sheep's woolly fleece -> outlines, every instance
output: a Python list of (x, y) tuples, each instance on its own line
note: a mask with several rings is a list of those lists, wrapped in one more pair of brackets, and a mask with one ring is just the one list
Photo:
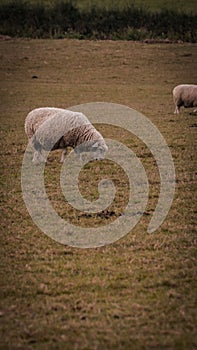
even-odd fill
[(177, 114), (179, 113), (181, 105), (182, 106), (186, 107), (184, 108), (197, 107), (197, 85), (185, 84), (184, 84), (176, 86), (173, 90), (173, 98), (175, 106), (175, 110), (174, 113)]
[(77, 151), (82, 152), (96, 143), (97, 143), (97, 148), (104, 152), (107, 151), (107, 146), (101, 134), (97, 131), (84, 114), (63, 109), (46, 107), (44, 108), (38, 108), (30, 112), (27, 116), (25, 122), (25, 131), (29, 139), (31, 139), (33, 145), (36, 150), (45, 149), (43, 150), (65, 149), (69, 146), (75, 148), (82, 144), (82, 148)]

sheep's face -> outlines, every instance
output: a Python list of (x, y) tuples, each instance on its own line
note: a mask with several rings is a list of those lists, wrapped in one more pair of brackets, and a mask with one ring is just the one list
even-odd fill
[(106, 153), (108, 149), (107, 145), (103, 142), (104, 143), (100, 143), (98, 140), (97, 142), (93, 144), (91, 148), (92, 148), (91, 150), (94, 154), (94, 159), (97, 160), (103, 160), (105, 157), (105, 153)]
[(84, 143), (80, 145), (75, 148), (75, 152), (78, 154), (85, 152), (89, 152), (93, 153), (93, 158), (96, 160), (101, 160), (105, 158), (105, 153), (107, 152), (108, 148), (103, 139), (103, 141), (97, 140), (99, 141), (90, 141), (84, 142)]

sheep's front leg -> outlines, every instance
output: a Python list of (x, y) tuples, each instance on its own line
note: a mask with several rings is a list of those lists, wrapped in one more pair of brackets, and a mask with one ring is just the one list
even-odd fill
[(67, 152), (67, 148), (65, 148), (62, 153), (61, 159), (60, 161), (62, 164), (65, 160), (65, 159)]
[(75, 148), (74, 151), (76, 155), (79, 162), (82, 163), (83, 160), (82, 153), (79, 149)]

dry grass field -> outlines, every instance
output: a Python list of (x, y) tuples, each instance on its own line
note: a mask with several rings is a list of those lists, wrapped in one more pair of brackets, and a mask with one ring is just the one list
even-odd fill
[[(196, 327), (196, 212), (196, 134), (197, 120), (190, 110), (183, 110), (179, 116), (175, 115), (171, 92), (174, 86), (180, 83), (197, 83), (197, 44), (148, 44), (136, 42), (106, 41), (48, 40), (12, 39), (0, 41), (1, 69), (1, 121), (0, 125), (1, 139), (1, 195), (1, 230), (0, 261), (1, 265), (0, 312), (1, 333), (0, 349), (20, 349), (117, 350), (160, 349), (191, 350), (197, 348)], [(111, 245), (94, 249), (79, 249), (58, 244), (39, 230), (31, 219), (23, 201), (21, 190), (21, 165), (27, 142), (24, 130), (24, 120), (29, 111), (36, 107), (49, 106), (68, 108), (78, 104), (97, 101), (114, 102), (132, 107), (147, 116), (157, 127), (165, 138), (172, 153), (176, 171), (176, 190), (172, 207), (162, 226), (154, 234), (148, 234), (146, 230), (159, 196), (159, 175), (153, 158), (146, 146), (139, 140), (128, 132), (104, 125), (97, 125), (103, 136), (117, 139), (132, 149), (141, 160), (146, 170), (150, 186), (149, 201), (145, 213), (134, 229), (122, 239)], [(88, 199), (97, 199), (97, 181), (107, 174), (111, 177), (117, 187), (117, 196), (111, 206), (112, 216), (87, 216), (73, 209), (65, 202), (59, 186), (60, 152), (56, 151), (50, 154), (45, 173), (46, 189), (53, 206), (63, 218), (80, 225), (99, 225), (115, 219), (121, 212), (128, 198), (128, 183), (122, 169), (106, 160), (86, 165), (80, 176), (81, 193)]]

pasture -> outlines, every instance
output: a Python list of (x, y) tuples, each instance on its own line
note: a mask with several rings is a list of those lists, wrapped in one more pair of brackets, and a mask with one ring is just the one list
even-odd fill
[[(121, 350), (156, 349), (191, 350), (197, 347), (196, 328), (196, 155), (196, 115), (190, 114), (191, 110), (183, 110), (179, 116), (175, 115), (171, 92), (174, 86), (180, 83), (197, 83), (197, 44), (148, 44), (137, 42), (104, 41), (52, 40), (13, 39), (0, 41), (1, 51), (1, 171), (1, 257), (0, 320), (1, 326), (0, 349), (16, 349)], [(150, 185), (149, 200), (145, 213), (137, 225), (127, 236), (111, 245), (93, 249), (79, 249), (59, 244), (42, 233), (31, 220), (23, 201), (21, 190), (21, 166), (27, 142), (23, 123), (28, 112), (36, 107), (49, 106), (67, 108), (79, 104), (98, 101), (112, 102), (129, 106), (144, 114), (156, 125), (164, 137), (172, 153), (176, 172), (176, 189), (173, 203), (168, 215), (160, 228), (154, 234), (148, 234), (146, 230), (159, 196), (160, 182), (158, 171), (153, 156), (144, 144), (134, 136), (125, 131), (105, 125), (97, 125), (98, 130), (105, 136), (116, 139), (132, 149), (142, 162), (146, 170)], [(45, 184), (48, 195), (55, 209), (64, 219), (82, 226), (106, 224), (120, 215), (128, 199), (128, 182), (122, 169), (106, 160), (88, 164), (81, 173), (79, 186), (83, 195), (92, 200), (98, 197), (97, 186), (98, 180), (107, 175), (113, 180), (117, 188), (117, 195), (110, 208), (111, 215), (87, 216), (70, 207), (62, 195), (59, 183), (60, 163), (60, 151), (51, 152), (45, 171)]]

